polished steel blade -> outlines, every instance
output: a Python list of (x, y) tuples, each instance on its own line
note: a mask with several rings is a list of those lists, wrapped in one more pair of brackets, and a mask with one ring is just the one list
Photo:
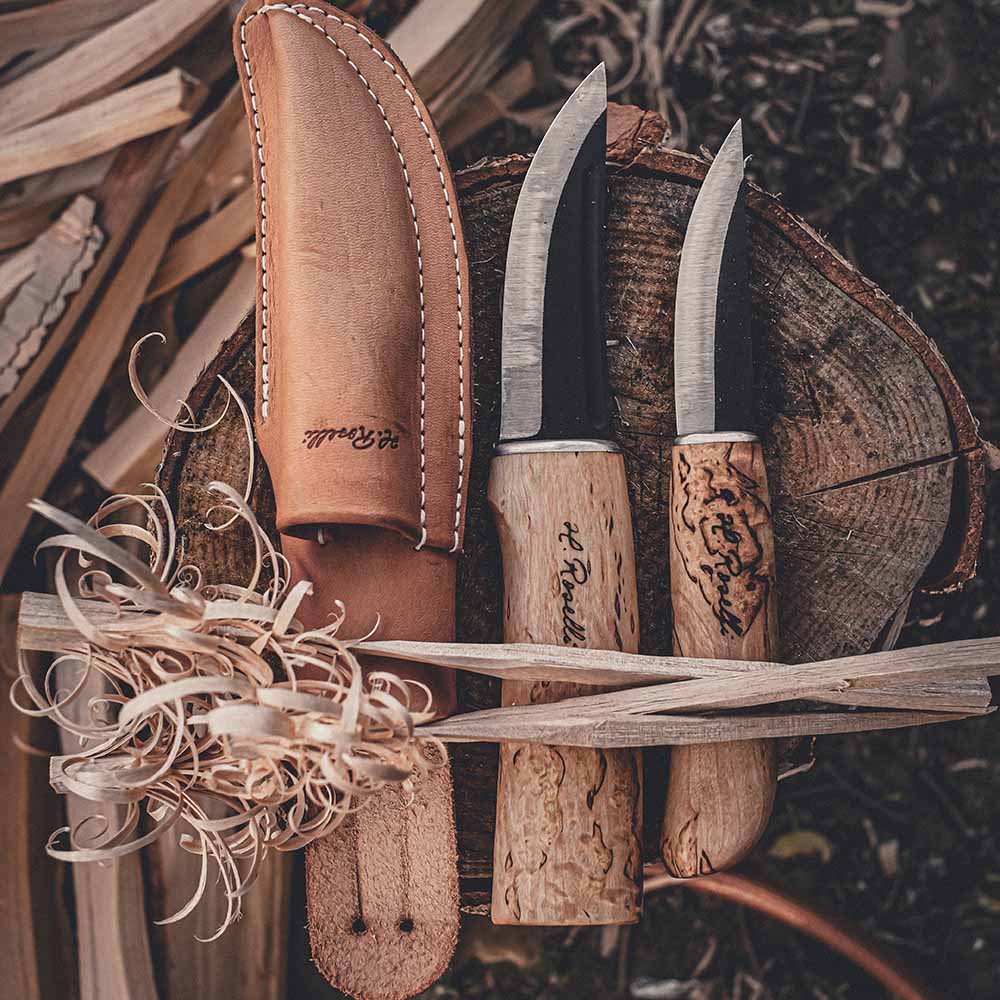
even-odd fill
[(742, 122), (737, 120), (714, 160), (696, 198), (682, 247), (675, 303), (674, 356), (677, 435), (752, 430), (752, 359), (750, 354), (748, 265), (745, 232), (745, 191)]
[[(546, 282), (553, 229), (566, 183), (588, 136), (607, 111), (606, 72), (601, 63), (574, 91), (549, 127), (529, 167), (516, 206), (509, 243), (504, 288), (502, 334), (501, 441), (532, 438), (541, 432), (543, 411), (543, 333), (545, 322)], [(603, 169), (604, 146), (602, 137), (600, 145), (600, 163)]]

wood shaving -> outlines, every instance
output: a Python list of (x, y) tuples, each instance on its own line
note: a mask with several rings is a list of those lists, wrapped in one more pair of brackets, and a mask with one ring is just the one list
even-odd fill
[[(59, 651), (41, 677), (35, 676), (22, 655), (10, 700), (26, 715), (48, 718), (80, 739), (80, 751), (50, 760), (51, 783), (58, 790), (124, 809), (117, 825), (99, 816), (55, 831), (46, 845), (50, 857), (68, 861), (104, 861), (134, 852), (167, 835), (177, 837), (182, 848), (202, 857), (201, 878), (188, 903), (160, 923), (176, 922), (191, 913), (205, 895), (213, 867), (228, 903), (224, 919), (209, 941), (218, 937), (240, 916), (243, 897), (252, 886), (269, 849), (293, 850), (327, 834), (378, 790), (392, 783), (406, 788), (446, 758), (438, 740), (416, 734), (414, 727), (433, 718), (430, 690), (385, 671), (364, 675), (350, 644), (337, 638), (343, 608), (326, 627), (307, 631), (296, 619), (297, 606), (312, 589), (308, 581), (290, 584), (287, 560), (276, 551), (241, 494), (222, 483), (210, 484), (218, 512), (249, 527), (257, 557), (251, 578), (241, 583), (208, 583), (195, 566), (179, 562), (174, 518), (162, 491), (109, 497), (87, 524), (39, 500), (31, 506), (63, 531), (38, 547), (58, 551), (54, 588), (78, 635)], [(146, 527), (119, 522), (122, 511), (137, 507), (148, 518)], [(57, 668), (74, 663), (76, 680), (56, 686)], [(81, 701), (96, 674), (106, 693)], [(104, 612), (97, 620), (86, 611), (88, 600)], [(147, 556), (144, 560), (118, 543), (121, 539)]]

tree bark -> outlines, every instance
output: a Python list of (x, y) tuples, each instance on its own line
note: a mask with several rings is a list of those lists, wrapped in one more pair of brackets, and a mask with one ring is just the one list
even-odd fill
[[(775, 199), (753, 188), (748, 198), (757, 387), (761, 432), (773, 502), (782, 660), (804, 662), (869, 651), (916, 587), (957, 588), (973, 574), (983, 525), (985, 458), (967, 403), (935, 346), (899, 308)], [(673, 302), (683, 230), (707, 164), (695, 157), (656, 147), (663, 128), (656, 115), (614, 108), (609, 123), (610, 176), (607, 311), (611, 368), (618, 406), (616, 434), (625, 451), (635, 523), (641, 652), (668, 654), (672, 645), (668, 562), (669, 488), (674, 422), (672, 384)], [(485, 499), (488, 468), (499, 425), (499, 355), (503, 275), (511, 218), (528, 159), (516, 156), (480, 162), (457, 176), (471, 271), (475, 373), (475, 442), (465, 547), (459, 578), (459, 640), (471, 642), (501, 642), (501, 570), (497, 537)], [(246, 480), (248, 454), (243, 425), (234, 407), (217, 429), (203, 435), (170, 434), (158, 479), (175, 508), (187, 558), (200, 566), (209, 580), (240, 581), (248, 574), (253, 552), (241, 528), (217, 534), (204, 529), (208, 482), (221, 479), (240, 487)], [(488, 745), (458, 745), (452, 750), (463, 906), (482, 910), (489, 902), (498, 749)], [(254, 389), (252, 317), (226, 344), (188, 398), (200, 423), (221, 412), (227, 392), (216, 377), (223, 373), (249, 403)], [(645, 843), (649, 857), (655, 855), (663, 804), (666, 750), (646, 751)], [(462, 673), (458, 697), (467, 709), (499, 704), (498, 683)], [(258, 454), (251, 503), (262, 523), (273, 530), (273, 495)]]

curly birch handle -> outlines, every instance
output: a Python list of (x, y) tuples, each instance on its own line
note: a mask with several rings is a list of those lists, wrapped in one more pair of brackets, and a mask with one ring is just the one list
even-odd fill
[[(670, 563), (675, 655), (740, 660), (776, 660), (778, 641), (773, 530), (763, 451), (759, 442), (720, 442), (674, 445), (672, 467)], [(762, 739), (673, 748), (661, 841), (664, 863), (674, 876), (689, 877), (722, 870), (739, 861), (753, 847), (767, 825), (775, 794), (776, 770), (774, 743)]]
[[(632, 525), (622, 456), (611, 452), (504, 454), (493, 460), (489, 493), (500, 536), (504, 574), (504, 634), (506, 642), (538, 642), (635, 652), (639, 643)], [(641, 765), (637, 750), (596, 750), (533, 744), (501, 744), (494, 857), (492, 916), (495, 923), (544, 925), (619, 924), (636, 922), (641, 905)], [(504, 706), (545, 703), (607, 689), (564, 682), (504, 681)]]

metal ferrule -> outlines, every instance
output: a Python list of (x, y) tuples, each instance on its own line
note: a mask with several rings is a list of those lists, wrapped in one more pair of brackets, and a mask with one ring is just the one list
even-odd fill
[(715, 443), (744, 442), (752, 443), (760, 440), (756, 434), (750, 432), (730, 431), (692, 433), (675, 437), (673, 444), (677, 446)]
[(535, 453), (562, 453), (601, 452), (618, 453), (622, 449), (614, 442), (609, 440), (591, 439), (558, 439), (556, 440), (512, 440), (498, 443), (495, 450), (496, 455)]

